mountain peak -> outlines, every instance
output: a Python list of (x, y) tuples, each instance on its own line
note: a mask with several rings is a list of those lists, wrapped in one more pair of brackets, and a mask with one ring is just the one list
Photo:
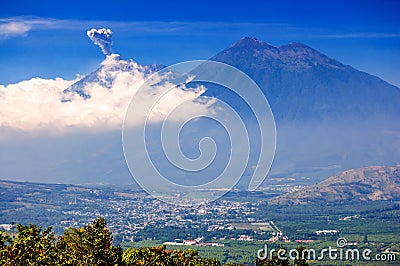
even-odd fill
[(258, 43), (264, 43), (264, 42), (254, 37), (244, 37), (240, 39), (236, 44), (243, 44)]
[[(318, 51), (302, 43), (294, 42), (277, 47), (267, 43), (254, 37), (244, 37), (225, 50), (213, 57), (213, 60), (229, 63), (235, 58), (235, 63), (240, 62), (240, 66), (244, 67), (244, 69), (251, 68), (257, 68), (257, 66), (271, 66), (299, 71), (303, 71), (316, 66), (321, 66), (338, 69), (339, 68), (345, 68), (346, 66), (335, 60), (330, 58)], [(250, 61), (252, 65), (246, 66)]]
[(105, 88), (110, 89), (118, 75), (122, 73), (128, 73), (131, 75), (136, 75), (140, 73), (146, 76), (158, 71), (165, 66), (157, 64), (147, 65), (141, 65), (131, 59), (129, 60), (122, 59), (119, 54), (109, 54), (103, 61), (98, 69), (86, 76), (80, 80), (73, 84), (64, 91), (64, 93), (75, 92), (79, 94), (82, 97), (86, 99), (90, 98), (90, 96), (84, 89), (88, 84), (92, 83), (96, 83)]
[(254, 37), (244, 37), (229, 47), (231, 48), (235, 47), (239, 48), (254, 47), (267, 47), (276, 49), (276, 47), (275, 47), (270, 44), (258, 39)]

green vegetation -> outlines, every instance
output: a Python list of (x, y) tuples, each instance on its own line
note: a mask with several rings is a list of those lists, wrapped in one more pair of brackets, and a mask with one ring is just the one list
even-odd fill
[[(71, 227), (65, 230), (62, 236), (56, 237), (51, 227), (44, 230), (39, 226), (33, 224), (27, 225), (16, 224), (17, 233), (12, 233), (0, 232), (0, 264), (6, 266), (45, 265), (61, 265), (66, 266), (79, 265), (111, 265), (126, 266), (130, 265), (185, 266), (218, 266), (222, 265), (219, 260), (212, 258), (202, 258), (197, 250), (189, 249), (167, 249), (165, 245), (161, 245), (157, 247), (128, 248), (124, 250), (119, 246), (112, 245), (112, 236), (111, 232), (107, 227), (105, 218), (99, 217), (92, 222), (81, 228), (77, 228)], [(281, 262), (285, 264), (275, 264), (280, 262), (276, 257), (271, 260), (257, 260), (255, 265), (290, 265), (289, 261)], [(236, 266), (243, 265), (233, 262), (228, 262), (224, 265)], [(299, 265), (295, 260), (295, 265)]]
[(400, 214), (400, 202), (374, 201), (370, 202), (351, 202), (344, 204), (336, 203), (324, 204), (311, 203), (307, 205), (261, 206), (258, 212), (253, 216), (257, 219), (263, 217), (271, 217), (283, 232), (292, 240), (301, 239), (326, 240), (325, 241), (338, 239), (336, 235), (328, 236), (317, 236), (314, 231), (328, 229), (335, 229), (340, 231), (340, 237), (346, 237), (347, 241), (356, 242), (354, 241), (363, 242), (365, 234), (368, 234), (368, 242), (400, 242), (400, 225), (398, 221)]
[[(223, 263), (242, 263), (248, 265), (254, 265), (255, 260), (257, 256), (257, 251), (264, 246), (258, 242), (246, 241), (233, 241), (228, 240), (224, 241), (218, 241), (224, 244), (224, 246), (207, 247), (203, 246), (180, 246), (179, 249), (184, 250), (191, 249), (195, 248), (198, 252), (201, 257), (210, 258), (214, 258)], [(150, 241), (146, 241), (134, 242), (125, 242), (121, 245), (123, 249), (130, 248), (136, 248), (146, 246), (154, 246), (163, 244), (159, 241)], [(166, 245), (166, 249), (173, 249), (178, 247), (178, 246)]]
[(26, 226), (18, 224), (16, 235), (8, 235), (2, 232), (0, 242), (1, 246), (0, 257), (0, 264), (3, 265), (63, 265), (119, 265), (122, 260), (122, 249), (112, 245), (112, 238), (110, 230), (106, 226), (106, 222), (104, 218), (98, 218), (91, 223), (81, 228), (70, 228), (65, 231), (63, 235), (57, 238), (50, 227), (45, 230), (33, 224)]
[(221, 265), (216, 259), (206, 259), (199, 257), (197, 251), (193, 250), (166, 250), (164, 246), (148, 248), (127, 249), (123, 252), (121, 247), (112, 246), (112, 236), (110, 231), (106, 226), (106, 220), (101, 217), (96, 219), (91, 223), (81, 228), (70, 228), (64, 231), (63, 236), (56, 237), (51, 231), (51, 226), (45, 230), (40, 227), (31, 224), (27, 226), (17, 224), (17, 235), (7, 234), (2, 232), (0, 236), (0, 264), (13, 266), (36, 265), (149, 265), (158, 265), (162, 266), (175, 265), (203, 265), (208, 266)]
[[(263, 260), (257, 260), (257, 251), (265, 247), (266, 242), (250, 241), (244, 241), (227, 240), (218, 242), (225, 244), (222, 246), (209, 247), (199, 246), (179, 246), (179, 249), (186, 250), (195, 248), (200, 256), (206, 258), (214, 258), (226, 265), (291, 265), (290, 263), (297, 265), (309, 265), (307, 264), (299, 264), (301, 260), (286, 261), (290, 264), (272, 264), (277, 262), (276, 256), (277, 252), (274, 252), (275, 256), (271, 259), (267, 258)], [(124, 242), (122, 246), (123, 249), (132, 248), (136, 248), (146, 246), (157, 246), (162, 244), (158, 241), (148, 241), (132, 242)], [(303, 249), (304, 247), (292, 242), (293, 243), (267, 243), (269, 250), (273, 249), (278, 250), (284, 246), (286, 250), (293, 249)], [(172, 249), (178, 246), (166, 245), (166, 249)], [(322, 241), (318, 242), (322, 245)], [(281, 261), (280, 263), (286, 263)]]
[(208, 259), (199, 257), (197, 250), (166, 250), (165, 246), (160, 246), (158, 247), (141, 248), (133, 249), (127, 249), (123, 254), (123, 261), (124, 265), (158, 265), (162, 266), (177, 265), (190, 265), (197, 266), (195, 265), (214, 266), (219, 266), (221, 265), (219, 261), (215, 259)]

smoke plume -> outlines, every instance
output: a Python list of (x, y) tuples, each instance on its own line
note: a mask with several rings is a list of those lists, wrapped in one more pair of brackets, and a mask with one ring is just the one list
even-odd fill
[(112, 52), (111, 48), (112, 42), (112, 36), (113, 32), (109, 29), (103, 28), (99, 29), (92, 29), (88, 31), (87, 32), (87, 36), (97, 45), (101, 48), (102, 52), (106, 55), (110, 55)]

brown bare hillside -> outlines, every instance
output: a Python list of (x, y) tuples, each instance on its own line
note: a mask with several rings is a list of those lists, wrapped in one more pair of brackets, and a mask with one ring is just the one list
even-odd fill
[(290, 193), (273, 198), (268, 202), (271, 204), (306, 204), (311, 203), (361, 201), (396, 200), (400, 200), (400, 165), (394, 166), (371, 166), (345, 171), (331, 177), (315, 185)]

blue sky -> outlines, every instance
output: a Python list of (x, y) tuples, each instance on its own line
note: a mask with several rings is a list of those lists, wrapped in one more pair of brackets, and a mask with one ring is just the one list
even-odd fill
[(93, 2), (79, 1), (13, 1), (3, 0), (0, 9), (0, 84), (8, 84), (38, 76), (45, 78), (63, 77), (70, 80), (77, 74), (86, 74), (96, 69), (104, 57), (99, 48), (94, 45), (86, 35), (86, 31), (91, 28), (107, 27), (113, 29), (113, 51), (120, 54), (124, 58), (131, 58), (143, 64), (155, 63), (170, 64), (193, 59), (208, 59), (244, 36), (253, 36), (277, 46), (294, 41), (304, 43), (342, 62), (358, 69), (378, 76), (395, 85), (400, 86), (400, 5), (398, 1), (234, 1), (197, 1), (193, 3), (186, 1), (97, 1)]

